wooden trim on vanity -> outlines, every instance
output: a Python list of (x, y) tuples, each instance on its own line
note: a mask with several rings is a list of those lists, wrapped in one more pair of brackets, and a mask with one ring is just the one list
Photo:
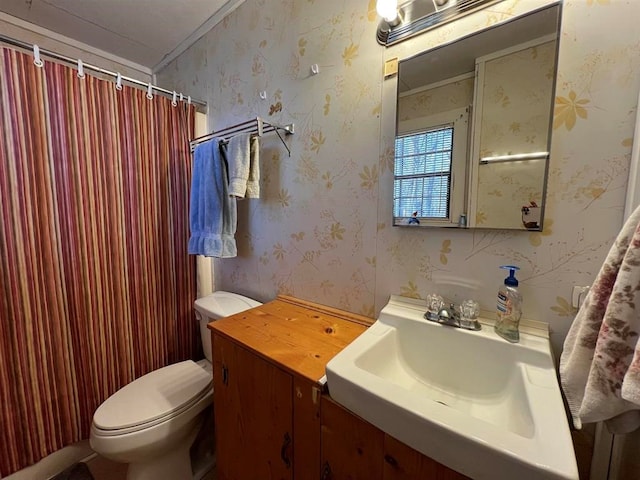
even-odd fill
[(375, 321), (375, 319), (339, 309), (327, 306), (285, 295), (278, 295), (277, 300), (296, 305), (320, 312), (326, 314), (336, 316), (352, 322), (367, 326), (371, 326)]

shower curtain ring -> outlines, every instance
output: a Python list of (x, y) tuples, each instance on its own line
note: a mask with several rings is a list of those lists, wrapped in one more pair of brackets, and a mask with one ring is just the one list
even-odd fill
[(38, 67), (43, 67), (44, 64), (40, 57), (40, 51), (38, 45), (34, 44), (33, 47), (34, 60), (34, 64)]
[(78, 70), (77, 74), (78, 78), (82, 79), (85, 78), (83, 62), (81, 59), (78, 59), (77, 66), (77, 70)]

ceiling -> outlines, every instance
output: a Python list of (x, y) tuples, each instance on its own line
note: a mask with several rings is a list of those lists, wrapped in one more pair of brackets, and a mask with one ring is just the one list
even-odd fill
[(186, 1), (162, 0), (0, 0), (0, 11), (117, 56), (131, 61), (155, 71), (168, 63), (192, 44), (244, 0), (192, 0)]

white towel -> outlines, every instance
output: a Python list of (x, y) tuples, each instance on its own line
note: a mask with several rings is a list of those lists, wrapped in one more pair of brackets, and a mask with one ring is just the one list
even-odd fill
[(575, 427), (580, 430), (582, 423), (606, 421), (609, 430), (614, 433), (627, 433), (640, 427), (640, 344), (637, 339), (640, 328), (640, 206), (628, 219), (615, 241), (567, 335), (560, 361), (561, 384), (569, 406)]
[(241, 198), (259, 198), (259, 147), (258, 138), (249, 134), (239, 134), (230, 139), (226, 148), (229, 171), (229, 195)]
[(259, 156), (259, 137), (253, 136), (250, 141), (250, 161), (249, 176), (247, 181), (246, 198), (260, 198), (260, 187), (259, 183), (260, 179)]

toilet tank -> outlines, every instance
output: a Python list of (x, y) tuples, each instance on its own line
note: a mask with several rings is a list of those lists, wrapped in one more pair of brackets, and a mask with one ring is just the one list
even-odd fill
[(194, 304), (196, 315), (196, 320), (199, 322), (203, 349), (206, 359), (212, 363), (211, 337), (210, 332), (207, 327), (208, 323), (243, 311), (261, 305), (261, 303), (248, 297), (229, 292), (221, 291), (216, 291), (195, 301)]

